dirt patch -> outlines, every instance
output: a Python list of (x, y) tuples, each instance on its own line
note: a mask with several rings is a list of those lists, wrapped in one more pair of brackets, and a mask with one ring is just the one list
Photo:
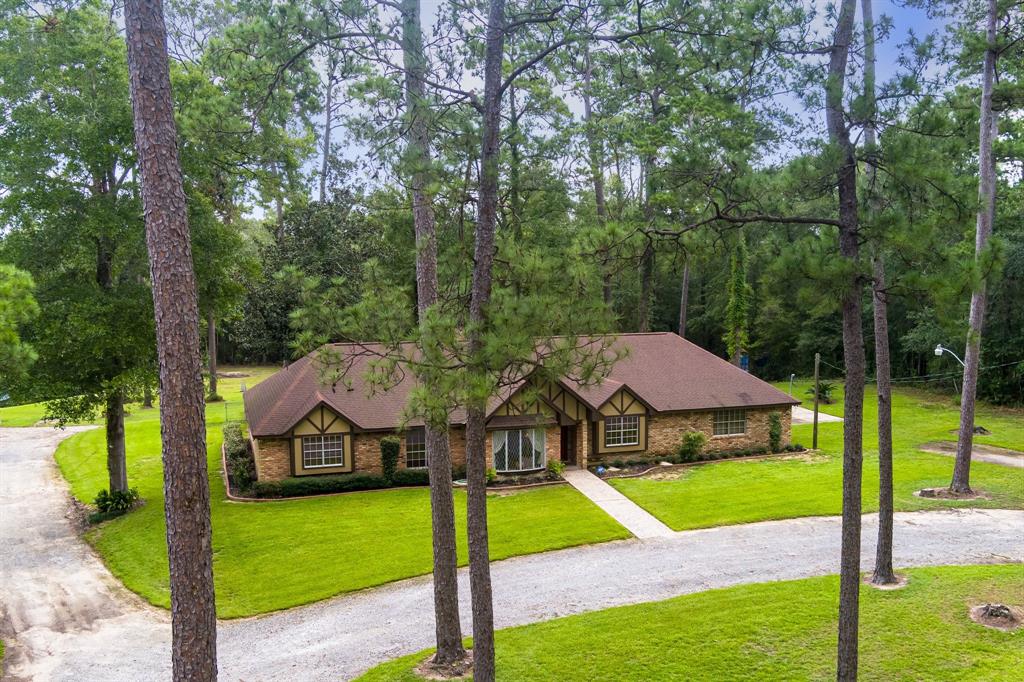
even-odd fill
[(878, 584), (872, 582), (873, 574), (869, 573), (864, 576), (863, 581), (865, 584), (875, 589), (883, 591), (892, 591), (901, 589), (907, 586), (908, 582), (908, 578), (905, 574), (895, 573), (896, 582), (892, 583)]
[[(989, 445), (975, 443), (972, 447), (972, 455), (992, 455), (1021, 458), (1024, 458), (1024, 452), (1007, 448)], [(955, 454), (957, 449), (957, 443), (954, 441), (935, 441), (925, 443), (920, 445), (919, 449), (930, 452), (934, 452), (944, 454)]]
[(1006, 632), (1017, 630), (1024, 625), (1024, 609), (1018, 606), (986, 603), (971, 607), (969, 612), (972, 620), (981, 625)]
[(957, 500), (967, 500), (990, 499), (989, 495), (981, 491), (977, 490), (967, 493), (960, 493), (954, 492), (947, 487), (929, 488), (917, 491), (913, 494), (918, 497), (930, 499)]
[(415, 674), (424, 679), (431, 680), (466, 680), (471, 678), (472, 672), (473, 655), (472, 650), (467, 650), (464, 659), (448, 664), (440, 665), (434, 663), (433, 656), (429, 657), (420, 663), (414, 670)]

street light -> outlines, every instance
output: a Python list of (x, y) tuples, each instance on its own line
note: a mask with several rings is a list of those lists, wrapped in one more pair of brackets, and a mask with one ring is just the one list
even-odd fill
[(966, 367), (964, 362), (956, 353), (949, 349), (945, 347), (940, 343), (935, 348), (934, 352), (937, 357), (941, 357), (943, 353), (947, 353), (953, 356), (962, 366)]

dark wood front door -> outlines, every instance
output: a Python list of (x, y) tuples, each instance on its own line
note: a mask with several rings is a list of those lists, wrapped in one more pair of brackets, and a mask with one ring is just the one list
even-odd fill
[(560, 450), (562, 462), (567, 465), (575, 465), (577, 461), (576, 454), (576, 425), (561, 426), (561, 446)]

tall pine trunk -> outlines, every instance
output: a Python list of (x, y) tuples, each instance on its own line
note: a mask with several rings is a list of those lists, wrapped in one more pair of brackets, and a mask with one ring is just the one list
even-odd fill
[[(998, 9), (996, 0), (989, 0), (986, 32), (987, 48), (985, 53), (981, 100), (979, 144), (979, 206), (976, 225), (976, 261), (980, 261), (991, 236), (995, 214), (996, 188), (995, 165), (992, 148), (997, 126), (996, 115), (992, 108), (993, 88), (997, 53), (996, 30)], [(987, 296), (987, 282), (983, 276), (973, 291), (969, 316), (969, 327), (964, 363), (960, 421), (956, 459), (950, 489), (956, 493), (970, 493), (970, 469), (973, 445), (975, 406), (982, 334)]]
[(861, 317), (862, 284), (856, 265), (859, 259), (858, 215), (855, 156), (844, 114), (844, 86), (857, 0), (842, 0), (829, 61), (825, 96), (827, 125), (830, 143), (838, 149), (840, 161), (837, 170), (839, 205), (839, 255), (851, 263), (851, 276), (845, 287), (841, 303), (845, 371), (846, 377), (844, 403), (841, 557), (840, 562), (840, 594), (837, 663), (837, 680), (851, 682), (857, 679), (861, 530), (861, 500), (863, 401), (865, 377), (865, 355)]
[[(592, 99), (593, 64), (589, 46), (584, 45), (584, 86), (582, 95), (584, 110), (584, 127), (587, 144), (591, 179), (595, 200), (595, 210), (598, 223), (602, 229), (607, 225), (608, 213), (605, 192), (603, 148), (594, 119)], [(612, 303), (612, 274), (610, 270), (610, 258), (606, 248), (601, 257), (602, 281), (602, 293), (604, 304), (609, 307)]]
[(216, 319), (214, 311), (211, 309), (207, 314), (207, 339), (208, 361), (209, 385), (209, 396), (212, 398), (218, 396), (217, 371), (218, 362), (217, 357), (217, 342)]
[[(402, 46), (406, 75), (405, 90), (408, 124), (407, 163), (411, 164), (411, 196), (416, 245), (417, 304), (421, 324), (438, 297), (436, 226), (431, 196), (429, 192), (431, 153), (430, 149), (429, 104), (426, 99), (425, 82), (427, 65), (423, 46), (419, 0), (403, 0), (401, 7), (403, 22)], [(427, 423), (425, 427), (432, 517), (433, 573), (436, 649), (434, 662), (442, 666), (464, 658), (459, 610), (456, 543), (450, 448), (447, 422)]]
[(328, 59), (325, 101), (325, 127), (323, 141), (319, 185), (319, 200), (322, 204), (327, 199), (327, 182), (330, 164), (332, 130), (333, 126), (333, 99), (334, 79), (336, 67), (336, 63), (333, 53)]
[(172, 669), (174, 681), (216, 680), (216, 630), (205, 421), (198, 308), (187, 218), (187, 207), (179, 161), (169, 73), (165, 27), (160, 0), (126, 0), (125, 19), (130, 86), (154, 304), (161, 393), (161, 437), (172, 618)]
[(680, 308), (678, 320), (678, 336), (685, 338), (686, 334), (689, 282), (689, 256), (684, 261), (681, 285), (680, 298)]
[(104, 411), (108, 477), (110, 493), (128, 491), (126, 463), (125, 426), (124, 398), (120, 390), (116, 389), (107, 393)]
[[(872, 301), (877, 397), (877, 417), (879, 472), (879, 518), (875, 566), (871, 581), (877, 585), (896, 583), (892, 560), (893, 528), (893, 467), (891, 399), (891, 368), (888, 332), (886, 278), (881, 238), (877, 236), (872, 259), (873, 273)], [(865, 145), (869, 159), (867, 167), (868, 197), (868, 212), (872, 219), (877, 215), (876, 160), (877, 152), (875, 81), (875, 33), (872, 0), (861, 0), (865, 40), (864, 90), (869, 120), (865, 128)]]
[[(481, 355), (487, 307), (490, 301), (498, 203), (499, 143), (501, 105), (501, 87), (505, 32), (505, 0), (490, 0), (486, 36), (481, 136), (480, 180), (468, 333), (471, 372), (482, 375), (489, 371)], [(486, 495), (486, 469), (485, 414), (487, 397), (474, 396), (467, 408), (467, 527), (473, 621), (474, 679), (478, 682), (493, 682), (495, 676), (493, 606), (489, 556)]]

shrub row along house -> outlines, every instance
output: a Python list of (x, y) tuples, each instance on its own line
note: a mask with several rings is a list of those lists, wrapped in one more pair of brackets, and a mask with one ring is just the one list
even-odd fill
[[(675, 454), (686, 431), (701, 431), (707, 436), (707, 452), (768, 448), (772, 414), (781, 420), (783, 446), (789, 443), (791, 406), (799, 401), (673, 333), (620, 334), (615, 343), (628, 347), (628, 355), (615, 364), (609, 376), (597, 385), (581, 385), (567, 379), (535, 386), (528, 381), (510, 391), (506, 399), (493, 401), (488, 414), (487, 462), (499, 474), (515, 474), (542, 469), (552, 460), (583, 467), (597, 462)], [(423, 425), (411, 421), (399, 432), (407, 397), (414, 380), (407, 376), (387, 391), (370, 393), (361, 381), (373, 352), (370, 346), (339, 344), (333, 350), (350, 360), (345, 385), (322, 385), (314, 352), (245, 392), (245, 409), (259, 481), (352, 472), (381, 473), (381, 437), (398, 434), (401, 439), (400, 466), (412, 469), (427, 467)], [(465, 466), (464, 416), (459, 410), (452, 415), (451, 449), (454, 468)]]

